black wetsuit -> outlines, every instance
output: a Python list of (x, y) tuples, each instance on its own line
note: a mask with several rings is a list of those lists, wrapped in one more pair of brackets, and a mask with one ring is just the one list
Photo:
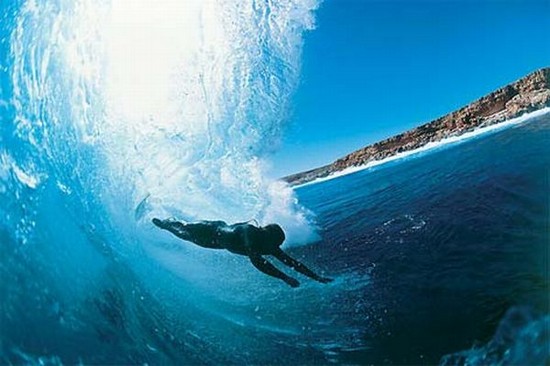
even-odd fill
[(278, 225), (272, 225), (278, 227), (282, 235), (281, 239), (272, 239), (269, 231), (247, 223), (241, 223), (229, 225), (222, 221), (203, 221), (186, 224), (176, 221), (155, 219), (152, 222), (157, 226), (168, 231), (180, 238), (194, 243), (202, 247), (214, 249), (225, 249), (236, 254), (248, 256), (255, 267), (266, 274), (280, 279), (292, 287), (299, 287), (299, 282), (279, 270), (266, 260), (262, 255), (272, 255), (289, 267), (319, 282), (327, 283), (333, 280), (317, 275), (303, 264), (284, 253), (280, 247), (284, 240), (284, 234)]

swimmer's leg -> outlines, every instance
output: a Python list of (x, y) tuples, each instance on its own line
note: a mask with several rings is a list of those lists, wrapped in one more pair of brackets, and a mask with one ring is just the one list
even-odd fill
[(266, 274), (273, 277), (278, 278), (282, 280), (286, 283), (292, 287), (299, 287), (299, 282), (295, 279), (283, 273), (262, 257), (259, 255), (250, 255), (250, 259), (252, 263), (257, 269)]
[(333, 281), (333, 279), (325, 277), (320, 276), (315, 273), (305, 266), (305, 265), (289, 256), (285, 253), (278, 247), (272, 254), (279, 260), (288, 266), (292, 268), (298, 272), (311, 278), (319, 282), (324, 283), (328, 283)]
[(188, 241), (192, 241), (192, 237), (190, 233), (186, 229), (184, 224), (180, 222), (171, 220), (161, 220), (157, 218), (153, 218), (152, 221), (156, 226), (162, 229), (166, 230), (170, 232), (179, 238)]

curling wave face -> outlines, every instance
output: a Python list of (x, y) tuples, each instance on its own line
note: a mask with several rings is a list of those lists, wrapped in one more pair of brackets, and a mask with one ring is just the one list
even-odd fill
[[(50, 363), (105, 362), (199, 363), (228, 361), (233, 345), (230, 328), (259, 322), (252, 314), (261, 310), (250, 300), (276, 296), (268, 281), (252, 269), (245, 259), (175, 244), (175, 240), (155, 229), (149, 219), (154, 216), (176, 216), (186, 220), (217, 219), (233, 222), (256, 218), (260, 224), (279, 222), (286, 230), (290, 241), (301, 244), (315, 237), (307, 210), (299, 206), (295, 194), (287, 185), (264, 177), (269, 166), (265, 157), (276, 147), (284, 127), (289, 100), (297, 83), (303, 32), (312, 28), (316, 1), (154, 1), (30, 0), (2, 4), (0, 56), (2, 61), (0, 112), (6, 123), (0, 124), (0, 213), (6, 218), (0, 228), (3, 322), (0, 362)], [(280, 313), (283, 303), (267, 309), (270, 315)], [(249, 358), (268, 357), (261, 349)], [(241, 342), (252, 342), (255, 334), (247, 334)], [(47, 355), (36, 354), (40, 348), (49, 350)], [(300, 327), (289, 321), (289, 328)]]
[(297, 83), (303, 32), (313, 27), (314, 1), (244, 2), (204, 1), (88, 1), (29, 1), (22, 3), (13, 24), (10, 55), (16, 136), (32, 150), (21, 164), (31, 168), (23, 169), (29, 176), (55, 179), (61, 187), (70, 187), (72, 194), (88, 201), (91, 193), (117, 227), (135, 219), (149, 218), (154, 215), (180, 217), (184, 219), (220, 219), (232, 222), (256, 218), (262, 223), (278, 221), (289, 231), (291, 240), (302, 242), (312, 237), (306, 211), (299, 206), (291, 189), (287, 185), (264, 178), (267, 165), (264, 157), (277, 144), (284, 126), (289, 99)]

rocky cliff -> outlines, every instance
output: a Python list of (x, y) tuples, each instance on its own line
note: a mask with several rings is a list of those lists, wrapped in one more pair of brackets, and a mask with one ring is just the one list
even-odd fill
[(459, 135), (477, 128), (495, 124), (550, 105), (550, 68), (544, 68), (534, 72), (515, 82), (497, 90), (452, 113), (408, 131), (365, 147), (347, 155), (326, 166), (288, 176), (283, 179), (293, 185), (303, 184), (318, 178), (324, 177), (350, 167), (364, 165), (372, 161), (384, 159), (398, 153), (419, 148), (428, 143), (438, 141), (451, 136)]

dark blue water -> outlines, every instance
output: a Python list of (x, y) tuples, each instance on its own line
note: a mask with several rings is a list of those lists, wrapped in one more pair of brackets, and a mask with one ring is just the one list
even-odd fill
[(317, 243), (287, 250), (318, 271), (336, 278), (335, 282), (326, 286), (299, 277), (303, 286), (294, 290), (255, 271), (246, 259), (184, 245), (144, 225), (158, 244), (148, 250), (113, 244), (119, 242), (131, 243), (133, 237), (100, 227), (105, 219), (98, 210), (96, 217), (70, 205), (57, 185), (48, 183), (32, 188), (15, 179), (14, 171), (4, 175), (2, 213), (7, 218), (0, 226), (1, 244), (1, 328), (0, 359), (3, 364), (114, 364), (240, 364), (244, 363), (309, 364), (339, 363), (352, 364), (545, 364), (550, 360), (548, 306), (550, 119), (546, 116), (508, 129), (319, 184), (297, 189), (300, 202), (314, 212), (321, 238)]
[[(324, 239), (321, 245), (331, 254), (322, 263), (334, 272), (369, 271), (372, 285), (362, 290), (362, 299), (374, 309), (376, 321), (366, 323), (362, 337), (369, 350), (342, 350), (340, 361), (355, 363), (437, 363), (442, 355), (489, 341), (506, 312), (515, 307), (525, 307), (538, 314), (549, 314), (549, 216), (550, 118), (544, 117), (530, 123), (488, 136), (473, 139), (448, 148), (404, 161), (391, 163), (326, 183), (305, 187), (299, 191), (300, 199), (317, 212)], [(541, 347), (547, 363), (549, 358), (548, 318), (546, 321), (546, 338), (538, 344), (530, 344), (525, 347)], [(522, 360), (526, 364), (537, 364), (536, 360)]]

